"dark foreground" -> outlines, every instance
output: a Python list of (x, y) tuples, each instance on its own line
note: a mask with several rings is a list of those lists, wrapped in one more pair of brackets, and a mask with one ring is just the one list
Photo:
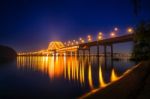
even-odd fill
[(140, 63), (131, 70), (125, 73), (124, 76), (117, 81), (112, 83), (103, 89), (99, 89), (98, 91), (87, 94), (80, 98), (93, 99), (119, 99), (117, 98), (122, 99), (150, 99), (150, 62), (148, 61), (146, 62), (142, 62)]

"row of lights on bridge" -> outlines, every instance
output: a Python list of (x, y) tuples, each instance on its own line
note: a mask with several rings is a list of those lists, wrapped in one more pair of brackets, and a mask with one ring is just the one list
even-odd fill
[[(85, 40), (84, 39), (80, 37), (78, 42), (78, 40), (69, 41), (64, 43), (65, 46), (70, 46), (77, 45), (83, 43), (85, 43)], [(119, 29), (116, 27), (115, 27), (113, 32), (110, 33), (110, 37), (113, 38), (111, 37), (116, 37), (117, 36), (116, 33), (117, 33)], [(99, 41), (104, 39), (104, 36), (102, 32), (99, 32), (97, 38), (98, 42)], [(93, 36), (89, 35), (88, 34), (87, 39), (88, 42), (92, 42), (92, 37)], [(133, 32), (133, 28), (128, 28), (127, 31), (127, 33), (132, 34)]]

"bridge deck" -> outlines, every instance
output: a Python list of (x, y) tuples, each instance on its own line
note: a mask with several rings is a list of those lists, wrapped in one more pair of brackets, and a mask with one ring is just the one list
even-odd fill
[(118, 37), (111, 38), (98, 41), (89, 42), (87, 43), (79, 44), (80, 47), (89, 46), (96, 46), (97, 44), (100, 45), (109, 45), (117, 43), (128, 42), (129, 41), (133, 41), (133, 34), (128, 34), (130, 35), (126, 35)]

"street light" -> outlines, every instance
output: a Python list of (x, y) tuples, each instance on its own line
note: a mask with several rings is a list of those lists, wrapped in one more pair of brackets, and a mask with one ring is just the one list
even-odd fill
[(64, 42), (64, 45), (66, 45), (66, 42)]
[(103, 39), (103, 35), (102, 32), (99, 32), (98, 37), (98, 38), (96, 39), (101, 40)]
[(88, 38), (88, 42), (91, 42), (92, 40), (92, 39), (91, 35), (88, 35), (87, 38)]
[(82, 39), (81, 42), (82, 43), (86, 42)]
[(80, 36), (79, 40), (81, 41), (82, 39)]
[(110, 35), (112, 37), (116, 37), (116, 36), (115, 32), (111, 32)]
[(70, 46), (71, 42), (72, 41), (68, 41), (67, 47), (68, 46)]
[(80, 36), (79, 41), (82, 43), (86, 42), (84, 40), (84, 38), (83, 40)]
[(116, 27), (115, 26), (114, 31), (118, 31), (118, 28)]
[(103, 35), (102, 32), (99, 32), (98, 35)]
[(73, 41), (71, 44), (72, 45), (74, 45)]
[(78, 43), (80, 42), (76, 41), (76, 45), (80, 44)]
[(128, 28), (127, 31), (127, 32), (131, 34), (132, 32), (133, 34), (133, 29), (132, 28)]
[(72, 41), (68, 41), (69, 45), (71, 42)]

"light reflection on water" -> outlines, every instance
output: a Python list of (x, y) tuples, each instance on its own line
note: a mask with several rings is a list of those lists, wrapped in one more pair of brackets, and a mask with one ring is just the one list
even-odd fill
[[(84, 93), (88, 92), (97, 88), (105, 87), (109, 82), (115, 81), (131, 66), (124, 67), (124, 69), (122, 70), (116, 66), (115, 67), (115, 62), (109, 61), (108, 61), (107, 65), (105, 61), (104, 63), (104, 58), (102, 57), (99, 58), (95, 57), (79, 57), (81, 58), (73, 57), (69, 57), (61, 56), (57, 57), (39, 56), (19, 56), (17, 59), (17, 67), (19, 70), (30, 71), (37, 71), (47, 75), (51, 79), (49, 80), (59, 79), (63, 78), (65, 80), (70, 81), (71, 84), (72, 82), (79, 83), (81, 87), (85, 87), (89, 89), (88, 91), (86, 90)], [(117, 61), (116, 64), (118, 63)], [(128, 64), (131, 65), (133, 64)], [(78, 97), (77, 95), (76, 97)]]

